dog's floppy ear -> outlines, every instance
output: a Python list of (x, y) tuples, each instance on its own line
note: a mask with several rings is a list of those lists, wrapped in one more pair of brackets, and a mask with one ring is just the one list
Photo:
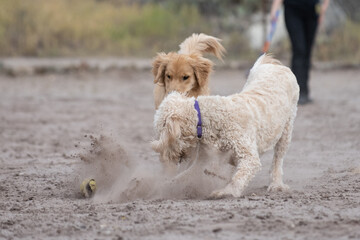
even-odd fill
[(169, 143), (173, 143), (178, 138), (181, 136), (181, 130), (179, 121), (177, 120), (175, 116), (172, 116), (168, 118), (166, 122), (166, 126), (168, 134), (168, 137)]
[(176, 141), (176, 139), (180, 137), (181, 135), (181, 130), (179, 121), (173, 116), (169, 116), (166, 120), (164, 128), (161, 131), (159, 140), (156, 140), (151, 143), (151, 145), (154, 151), (161, 153), (163, 153), (170, 147), (172, 143)]
[(200, 87), (206, 87), (208, 83), (209, 76), (212, 70), (213, 64), (211, 61), (198, 55), (191, 55), (191, 60), (192, 58), (191, 64), (194, 71), (195, 76), (198, 83)]
[(154, 58), (152, 65), (152, 72), (154, 76), (154, 82), (155, 84), (159, 83), (160, 84), (164, 84), (165, 73), (166, 67), (169, 61), (168, 55), (162, 52), (163, 53), (158, 53), (157, 57)]

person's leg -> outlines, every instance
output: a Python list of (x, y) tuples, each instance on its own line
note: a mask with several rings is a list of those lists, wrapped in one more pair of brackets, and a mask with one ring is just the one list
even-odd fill
[(304, 68), (305, 68), (306, 89), (308, 89), (308, 93), (309, 95), (309, 88), (308, 88), (309, 78), (311, 66), (311, 61), (312, 51), (315, 40), (318, 24), (318, 16), (315, 9), (315, 5), (313, 8), (309, 8), (307, 12), (307, 15), (305, 19), (306, 22), (305, 27), (306, 48), (305, 60), (305, 64)]
[(307, 81), (306, 62), (306, 49), (307, 47), (305, 31), (305, 23), (303, 20), (303, 10), (291, 5), (285, 4), (285, 22), (287, 30), (289, 34), (290, 39), (292, 48), (292, 55), (291, 68), (297, 79), (298, 83), (300, 87), (300, 94), (307, 97), (308, 91)]

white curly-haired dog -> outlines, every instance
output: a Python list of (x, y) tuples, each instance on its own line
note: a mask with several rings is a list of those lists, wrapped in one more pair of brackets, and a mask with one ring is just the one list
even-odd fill
[(181, 93), (174, 92), (167, 96), (161, 104), (155, 115), (154, 124), (159, 140), (152, 141), (152, 147), (155, 151), (160, 153), (160, 159), (166, 165), (175, 165), (179, 162), (182, 155), (195, 147), (198, 142), (213, 146), (222, 151), (234, 151), (232, 156), (236, 169), (229, 183), (222, 189), (214, 191), (210, 197), (219, 198), (229, 195), (239, 197), (249, 182), (261, 168), (260, 155), (266, 151), (274, 148), (274, 154), (271, 172), (271, 183), (267, 190), (285, 190), (289, 187), (284, 184), (282, 178), (283, 172), (282, 168), (284, 156), (290, 144), (294, 120), (297, 110), (297, 104), (299, 96), (299, 88), (296, 78), (290, 69), (268, 55), (262, 55), (253, 66), (243, 90), (239, 93), (228, 96), (200, 96), (196, 99), (187, 97)]

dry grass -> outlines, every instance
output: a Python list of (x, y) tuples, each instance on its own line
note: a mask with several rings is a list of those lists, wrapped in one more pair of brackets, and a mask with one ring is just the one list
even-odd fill
[(178, 39), (186, 36), (193, 32), (202, 31), (207, 29), (206, 25), (195, 7), (185, 5), (179, 9), (167, 9), (159, 5), (112, 4), (108, 2), (100, 2), (93, 0), (54, 0), (50, 1), (42, 0), (23, 1), (19, 0), (2, 0), (0, 11), (0, 55), (12, 56), (20, 55), (43, 56), (100, 55), (127, 55), (142, 54), (173, 47), (179, 44)]
[(347, 20), (344, 25), (334, 30), (331, 34), (325, 35), (319, 35), (314, 53), (317, 60), (324, 61), (331, 61), (344, 62), (352, 64), (360, 64), (360, 24)]
[[(196, 5), (188, 3), (181, 4), (169, 1), (165, 4), (131, 4), (131, 1), (120, 0), (114, 1), (82, 0), (33, 0), (29, 1), (17, 0), (2, 0), (0, 10), (0, 56), (109, 56), (138, 56), (145, 57), (154, 56), (154, 52), (174, 50), (178, 49), (178, 44), (194, 32), (202, 32), (222, 38), (223, 44), (228, 51), (227, 58), (253, 59), (258, 52), (249, 48), (249, 41), (243, 32), (248, 26), (239, 27), (243, 21), (231, 21), (227, 22), (226, 18), (211, 18), (201, 15)], [(344, 61), (350, 63), (360, 63), (360, 24), (348, 21), (341, 27), (335, 30), (331, 34), (318, 36), (314, 54), (315, 59), (323, 61)], [(289, 52), (289, 47), (286, 40), (272, 49), (280, 55)]]

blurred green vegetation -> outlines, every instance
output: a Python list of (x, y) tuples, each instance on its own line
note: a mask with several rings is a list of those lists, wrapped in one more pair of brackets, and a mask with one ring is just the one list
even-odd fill
[(340, 62), (344, 62), (350, 64), (360, 64), (360, 24), (352, 21), (348, 19), (343, 26), (335, 29), (331, 34), (327, 35), (319, 35), (317, 41), (315, 51), (315, 58), (322, 61), (326, 61), (330, 60)]
[(0, 10), (0, 56), (15, 56), (19, 55), (32, 56), (62, 56), (85, 55), (148, 55), (153, 52), (172, 48), (179, 44), (178, 40), (193, 32), (208, 31), (209, 26), (199, 13), (195, 6), (189, 5), (183, 5), (179, 8), (172, 8), (168, 9), (158, 4), (115, 4), (111, 2), (90, 0), (33, 0), (29, 1), (17, 0), (2, 0)]
[[(157, 0), (36, 0), (0, 0), (0, 56), (38, 56), (42, 57), (57, 56), (121, 56), (152, 57), (158, 51), (177, 51), (179, 44), (194, 32), (201, 32), (221, 38), (230, 58), (235, 57), (244, 59), (257, 56), (260, 50), (256, 51), (250, 48), (245, 32), (251, 23), (251, 15), (265, 8), (264, 2), (257, 0), (199, 0), (195, 1), (187, 0), (179, 1)], [(345, 24), (331, 33), (319, 36), (315, 54), (316, 59), (325, 60), (344, 59), (345, 61), (360, 62), (360, 24), (348, 19)], [(281, 44), (273, 47), (272, 51), (278, 56), (290, 47), (286, 40)]]

